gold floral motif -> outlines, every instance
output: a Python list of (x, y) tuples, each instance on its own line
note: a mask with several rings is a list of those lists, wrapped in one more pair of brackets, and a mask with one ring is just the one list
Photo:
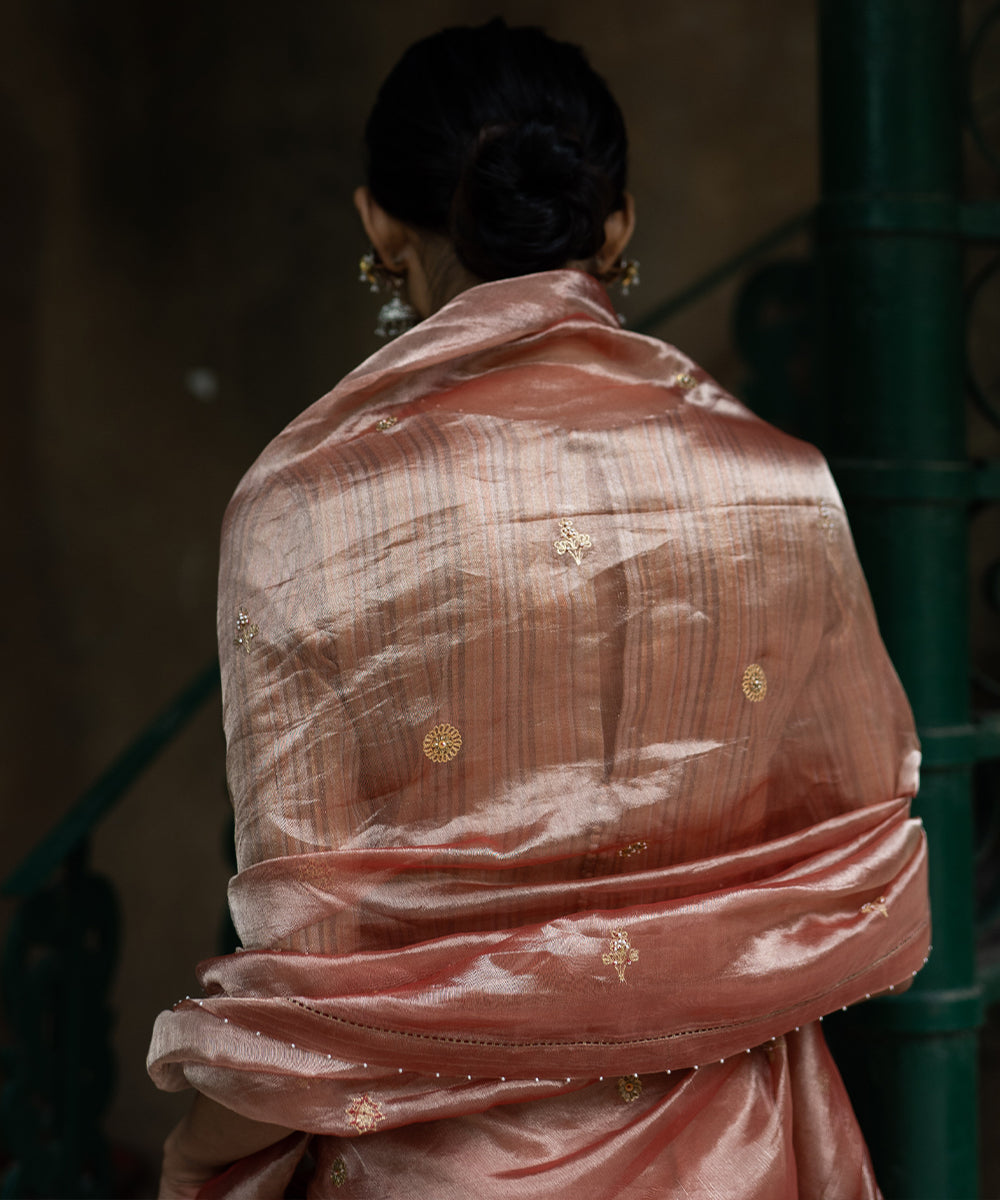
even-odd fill
[(752, 663), (746, 669), (742, 678), (742, 690), (747, 699), (752, 702), (758, 702), (763, 700), (767, 693), (767, 679), (763, 669), (758, 663)]
[(863, 904), (860, 910), (863, 913), (880, 913), (884, 918), (888, 919), (889, 915), (885, 896), (880, 896), (874, 901)]
[(330, 1171), (330, 1180), (334, 1187), (339, 1188), (343, 1186), (347, 1181), (347, 1166), (343, 1157), (337, 1157), (332, 1163)]
[(559, 522), (560, 538), (553, 543), (557, 554), (561, 556), (568, 552), (578, 566), (582, 560), (582, 551), (592, 547), (590, 535), (577, 531), (571, 519), (564, 519)]
[(643, 1091), (643, 1085), (641, 1080), (638, 1075), (621, 1076), (617, 1082), (617, 1090), (623, 1102), (630, 1103), (638, 1099)]
[(377, 421), (375, 428), (379, 431), (384, 432), (390, 429), (398, 423), (398, 419), (394, 416), (388, 416)]
[(648, 847), (646, 841), (640, 840), (618, 849), (618, 857), (631, 857), (645, 851)]
[(375, 1129), (379, 1121), (383, 1120), (385, 1115), (378, 1102), (373, 1100), (366, 1093), (361, 1096), (355, 1096), (345, 1110), (350, 1124), (361, 1133), (366, 1133)]
[(451, 761), (460, 751), (462, 744), (462, 739), (459, 731), (454, 725), (444, 723), (434, 726), (423, 740), (423, 751), (428, 758), (437, 763), (443, 763)]
[(251, 644), (253, 640), (259, 633), (259, 627), (252, 621), (250, 616), (243, 606), (239, 607), (235, 628), (234, 645), (241, 647), (248, 655), (251, 650)]
[(605, 965), (615, 966), (621, 983), (626, 983), (625, 974), (627, 966), (639, 960), (639, 953), (637, 949), (632, 948), (628, 932), (623, 928), (613, 929), (611, 936), (609, 952), (604, 954), (602, 960)]
[(697, 381), (694, 375), (690, 372), (685, 370), (674, 376), (673, 383), (674, 386), (686, 391), (691, 389), (696, 386)]

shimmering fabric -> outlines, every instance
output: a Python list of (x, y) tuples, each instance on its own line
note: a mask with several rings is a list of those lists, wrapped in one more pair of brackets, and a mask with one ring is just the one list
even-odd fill
[[(224, 521), (219, 617), (226, 733), (239, 865), (229, 898), (245, 951), (201, 965), (205, 995), (158, 1018), (149, 1067), (161, 1088), (192, 1086), (250, 1116), (314, 1133), (311, 1196), (380, 1197), (820, 1197), (835, 1200), (878, 1195), (856, 1124), (816, 1022), (825, 1013), (911, 979), (928, 951), (923, 830), (907, 816), (920, 761), (909, 709), (882, 645), (835, 487), (819, 454), (758, 420), (673, 347), (620, 330), (601, 286), (581, 272), (562, 271), (477, 286), (374, 356), (276, 438), (241, 483)], [(274, 1196), (306, 1145), (293, 1138), (213, 1182), (211, 1196)]]

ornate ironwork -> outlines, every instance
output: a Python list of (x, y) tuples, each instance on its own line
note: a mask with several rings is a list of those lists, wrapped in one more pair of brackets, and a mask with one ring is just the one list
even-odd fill
[[(986, 56), (992, 37), (1000, 37), (1000, 3), (995, 3), (982, 15), (969, 41), (965, 64), (966, 98), (965, 120), (975, 144), (983, 157), (996, 171), (1000, 172), (1000, 149), (995, 150), (991, 145), (984, 129), (984, 113), (981, 99), (973, 95), (979, 61)], [(1000, 89), (996, 86), (997, 74), (987, 69), (985, 73), (992, 86), (986, 101), (993, 106), (993, 113), (1000, 112)]]
[(4, 1052), (7, 1079), (0, 1098), (6, 1154), (11, 1158), (0, 1188), (3, 1197), (106, 1197), (113, 1194), (110, 1155), (100, 1126), (114, 1089), (115, 1067), (110, 1038), (112, 1016), (108, 998), (118, 953), (119, 925), (117, 904), (111, 884), (87, 868), (82, 849), (72, 855), (60, 880), (24, 899), (13, 919), (2, 962), (2, 990), (12, 1040)]
[[(976, 309), (984, 294), (993, 282), (1000, 284), (1000, 253), (990, 259), (973, 277), (966, 290), (967, 384), (969, 392), (980, 412), (996, 427), (1000, 429), (1000, 396), (991, 394), (985, 381), (982, 366), (978, 361), (978, 347), (973, 344), (974, 340)], [(996, 338), (988, 338), (990, 350), (996, 355)], [(996, 380), (1000, 381), (1000, 371), (996, 371)], [(1000, 311), (1000, 302), (995, 305)]]

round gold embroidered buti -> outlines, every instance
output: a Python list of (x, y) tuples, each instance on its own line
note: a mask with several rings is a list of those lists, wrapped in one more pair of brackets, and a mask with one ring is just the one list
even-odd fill
[(696, 386), (697, 381), (694, 375), (688, 371), (684, 371), (677, 374), (673, 380), (673, 385), (683, 390), (689, 390)]
[(337, 1157), (333, 1162), (330, 1171), (330, 1180), (334, 1187), (341, 1188), (347, 1181), (347, 1166), (345, 1160), (341, 1157)]
[(759, 702), (765, 698), (767, 691), (767, 679), (762, 667), (756, 663), (752, 663), (746, 669), (742, 678), (742, 690), (747, 699), (752, 702)]
[(398, 423), (398, 419), (393, 416), (387, 416), (377, 422), (375, 428), (379, 431), (384, 432), (390, 429)]
[(643, 1089), (643, 1085), (641, 1080), (638, 1075), (620, 1077), (617, 1082), (617, 1090), (622, 1100), (626, 1103), (632, 1102), (639, 1098)]
[(461, 749), (462, 739), (458, 729), (450, 724), (439, 724), (430, 730), (423, 740), (423, 751), (428, 758), (437, 763), (444, 763), (453, 760)]

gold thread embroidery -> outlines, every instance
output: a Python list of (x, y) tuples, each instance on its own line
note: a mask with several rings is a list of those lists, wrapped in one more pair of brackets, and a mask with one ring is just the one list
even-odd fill
[(747, 699), (752, 702), (758, 702), (763, 700), (767, 693), (767, 679), (762, 667), (756, 663), (752, 663), (746, 669), (742, 678), (742, 690)]
[(444, 723), (436, 726), (426, 735), (423, 741), (423, 753), (434, 762), (443, 763), (451, 761), (460, 751), (462, 744), (462, 740), (459, 730), (451, 724)]
[(689, 390), (696, 386), (697, 380), (693, 374), (686, 370), (676, 374), (673, 380), (673, 385), (683, 390)]
[(334, 1187), (341, 1188), (347, 1181), (347, 1168), (345, 1160), (341, 1157), (337, 1157), (333, 1162), (330, 1171), (330, 1180)]
[(251, 621), (250, 616), (243, 606), (239, 607), (235, 628), (234, 645), (241, 647), (248, 655), (251, 651), (251, 642), (259, 633), (259, 627)]
[(589, 535), (578, 531), (574, 526), (572, 519), (564, 519), (559, 522), (560, 536), (553, 544), (558, 555), (569, 553), (578, 566), (582, 562), (582, 550), (591, 548), (592, 542)]
[(639, 840), (619, 849), (618, 852), (618, 857), (631, 857), (644, 851), (648, 848), (645, 840)]
[(863, 904), (860, 910), (863, 913), (873, 913), (878, 912), (887, 920), (889, 916), (887, 908), (887, 904), (885, 896), (880, 896), (874, 901)]
[(361, 1133), (367, 1133), (374, 1129), (380, 1120), (383, 1120), (385, 1115), (377, 1101), (372, 1100), (367, 1093), (360, 1096), (352, 1097), (352, 1103), (345, 1108), (349, 1123)]
[(603, 955), (602, 961), (607, 965), (613, 965), (616, 969), (621, 983), (625, 984), (625, 973), (627, 966), (639, 960), (639, 953), (637, 949), (632, 948), (628, 932), (624, 928), (612, 929), (609, 952)]
[(621, 1076), (617, 1082), (617, 1090), (623, 1102), (629, 1103), (633, 1102), (639, 1098), (643, 1090), (643, 1085), (641, 1080), (638, 1075)]
[(819, 503), (818, 516), (820, 526), (828, 540), (832, 540), (836, 532), (836, 516), (835, 509), (824, 501)]
[[(496, 1041), (431, 1034), (371, 1025), (337, 1016), (294, 997), (283, 997), (284, 1002), (348, 1029), (391, 1033), (396, 1036), (416, 1041), (445, 1045), (473, 1046), (479, 1048), (522, 1049), (529, 1044), (534, 1049), (556, 1048), (560, 1051), (594, 1047), (659, 1046), (690, 1036), (732, 1030), (740, 1030), (801, 1011), (801, 1001), (741, 1021), (729, 1021), (710, 1026), (696, 1027), (650, 1037), (621, 1040), (580, 1040), (565, 1042), (546, 1040), (515, 1044), (509, 1041)], [(876, 959), (838, 981), (836, 987), (842, 987), (859, 979), (873, 969), (888, 961), (927, 931), (929, 923), (925, 921)], [(813, 995), (810, 1000), (820, 999), (821, 995)]]
[(398, 423), (398, 419), (394, 416), (388, 416), (377, 421), (375, 428), (379, 431), (384, 432), (390, 429)]

